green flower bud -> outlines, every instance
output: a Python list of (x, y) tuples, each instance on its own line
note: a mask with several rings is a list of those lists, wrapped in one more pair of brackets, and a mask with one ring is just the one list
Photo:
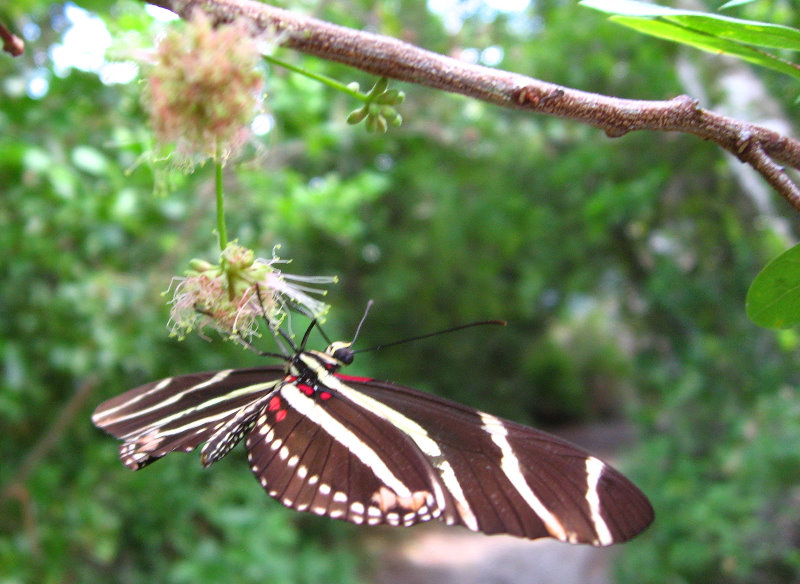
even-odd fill
[(375, 102), (381, 104), (390, 105), (394, 105), (398, 104), (402, 102), (404, 98), (404, 94), (396, 89), (390, 89), (385, 92), (376, 98)]
[(385, 118), (391, 124), (399, 115), (395, 109), (391, 106), (382, 106), (380, 110), (381, 112), (381, 116)]
[(371, 90), (370, 89), (369, 95), (373, 96), (377, 96), (385, 92), (388, 86), (388, 79), (385, 77), (381, 77), (375, 84)]
[(346, 119), (346, 122), (351, 125), (355, 125), (361, 122), (367, 116), (368, 112), (366, 106), (350, 112)]
[(216, 266), (205, 260), (195, 258), (195, 259), (190, 260), (189, 265), (191, 270), (199, 273), (209, 271), (218, 266)]

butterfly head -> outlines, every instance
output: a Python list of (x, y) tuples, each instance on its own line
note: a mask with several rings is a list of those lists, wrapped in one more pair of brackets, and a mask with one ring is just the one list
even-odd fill
[(354, 358), (354, 352), (352, 348), (352, 342), (337, 341), (330, 344), (324, 352), (335, 359), (343, 365), (348, 365), (352, 363)]

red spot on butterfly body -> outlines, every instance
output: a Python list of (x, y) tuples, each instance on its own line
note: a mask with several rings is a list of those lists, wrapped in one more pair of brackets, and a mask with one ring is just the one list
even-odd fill
[(325, 400), (327, 400), (331, 398), (332, 396), (332, 394), (326, 391), (324, 391), (319, 394), (320, 399)]
[(284, 420), (286, 418), (287, 412), (286, 410), (280, 410), (276, 413), (275, 418), (276, 422), (280, 422)]
[(310, 397), (313, 393), (313, 388), (310, 386), (303, 384), (299, 384), (301, 385), (297, 385), (298, 389), (304, 394)]
[(268, 406), (268, 411), (273, 412), (280, 409), (281, 405), (281, 401), (279, 397), (275, 396), (270, 399)]

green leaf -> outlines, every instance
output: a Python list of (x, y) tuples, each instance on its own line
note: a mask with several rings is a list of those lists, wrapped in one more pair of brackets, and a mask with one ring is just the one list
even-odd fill
[(748, 316), (754, 323), (767, 328), (786, 328), (794, 326), (800, 323), (800, 243), (774, 259), (759, 273), (749, 288), (746, 299), (746, 311)]
[(688, 10), (680, 10), (628, 0), (582, 0), (582, 5), (611, 14), (611, 20), (652, 36), (686, 44), (713, 53), (725, 53), (758, 65), (773, 69), (800, 78), (800, 66), (757, 48), (800, 50), (800, 30), (790, 27)]
[(611, 14), (625, 15), (630, 16), (653, 17), (664, 16), (677, 13), (685, 13), (690, 11), (679, 11), (674, 9), (653, 4), (644, 3), (631, 0), (581, 0), (579, 3), (584, 6), (597, 10)]
[(724, 53), (737, 57), (745, 61), (789, 75), (800, 79), (800, 68), (796, 65), (760, 50), (722, 38), (711, 36), (705, 33), (694, 31), (666, 21), (622, 16), (611, 16), (611, 20), (652, 36), (685, 44), (715, 54)]
[(762, 47), (786, 49), (791, 50), (800, 50), (800, 31), (791, 27), (743, 20), (717, 15), (690, 13), (678, 14), (665, 17), (670, 20), (694, 30), (734, 41), (738, 43)]
[(731, 0), (719, 7), (719, 10), (723, 10), (743, 5), (754, 2), (756, 0)]

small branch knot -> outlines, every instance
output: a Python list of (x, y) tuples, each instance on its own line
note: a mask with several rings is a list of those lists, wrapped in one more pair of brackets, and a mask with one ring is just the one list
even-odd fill
[(747, 148), (751, 146), (754, 137), (753, 132), (749, 129), (745, 129), (740, 132), (736, 142), (736, 149), (737, 155), (743, 154)]

